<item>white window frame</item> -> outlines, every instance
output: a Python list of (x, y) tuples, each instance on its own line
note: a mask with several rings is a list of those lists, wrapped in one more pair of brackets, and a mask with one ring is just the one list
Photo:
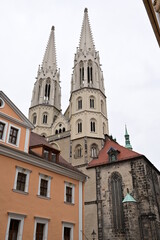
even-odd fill
[(37, 223), (44, 224), (45, 226), (44, 225), (43, 236), (43, 240), (47, 240), (48, 234), (48, 225), (49, 219), (45, 218), (37, 217), (35, 217), (34, 232), (33, 240), (36, 240), (36, 231)]
[(26, 216), (26, 215), (14, 213), (8, 213), (8, 221), (6, 233), (5, 240), (8, 240), (9, 232), (10, 225), (11, 219), (15, 220), (19, 220), (20, 221), (18, 229), (18, 233), (17, 240), (22, 240), (23, 231), (24, 219)]
[[(44, 174), (39, 173), (39, 177), (38, 192), (38, 196), (44, 198), (50, 198), (50, 194), (51, 184), (51, 179), (53, 178)], [(44, 196), (40, 195), (40, 191), (41, 179), (47, 180), (48, 182), (47, 192), (47, 196)]]
[[(7, 143), (13, 146), (19, 147), (20, 138), (21, 128), (18, 127), (14, 125), (10, 124), (9, 123), (8, 134), (7, 139)], [(17, 144), (13, 144), (9, 142), (10, 131), (11, 127), (12, 127), (18, 130), (17, 138), (16, 143)]]
[(0, 139), (1, 142), (5, 142), (6, 140), (6, 135), (7, 131), (8, 123), (1, 119), (0, 118), (0, 122), (4, 123), (5, 125), (3, 134), (2, 139)]
[(14, 184), (14, 188), (13, 186), (14, 191), (21, 192), (23, 193), (24, 192), (16, 189), (17, 185), (18, 174), (19, 172), (22, 173), (26, 174), (26, 176), (25, 189), (24, 193), (28, 193), (29, 181), (30, 173), (33, 171), (17, 166), (16, 167), (16, 172)]
[(71, 233), (70, 240), (73, 240), (73, 232), (74, 224), (66, 222), (63, 222), (62, 229), (62, 240), (64, 240), (64, 228), (66, 227), (71, 229)]
[[(65, 182), (64, 196), (64, 202), (68, 204), (74, 204), (75, 202), (75, 185), (71, 183), (67, 182)], [(72, 188), (72, 199), (71, 203), (66, 201), (66, 187), (68, 187)]]

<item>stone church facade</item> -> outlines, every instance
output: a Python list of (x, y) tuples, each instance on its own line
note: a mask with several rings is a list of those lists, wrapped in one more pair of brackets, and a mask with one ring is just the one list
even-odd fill
[[(91, 239), (91, 232), (96, 231), (96, 239), (102, 239), (106, 240), (113, 239), (156, 239), (160, 239), (159, 225), (160, 221), (160, 190), (159, 185), (160, 177), (159, 172), (144, 156), (132, 151), (130, 144), (126, 145), (126, 148), (121, 146), (109, 137), (106, 96), (105, 94), (103, 72), (101, 68), (99, 53), (95, 48), (88, 16), (88, 10), (85, 8), (80, 38), (80, 42), (74, 57), (74, 61), (73, 72), (71, 80), (71, 90), (69, 106), (63, 115), (61, 111), (61, 99), (60, 72), (57, 66), (55, 44), (55, 29), (52, 27), (42, 64), (38, 70), (36, 81), (34, 85), (30, 109), (29, 110), (29, 118), (35, 127), (33, 131), (45, 137), (51, 145), (60, 150), (63, 157), (70, 163), (87, 175), (88, 179), (85, 185), (85, 231), (83, 234), (85, 239)], [(122, 203), (126, 196), (129, 196), (129, 200), (135, 200)], [(126, 144), (129, 140), (128, 135), (126, 133)], [(110, 146), (108, 149), (108, 142)]]

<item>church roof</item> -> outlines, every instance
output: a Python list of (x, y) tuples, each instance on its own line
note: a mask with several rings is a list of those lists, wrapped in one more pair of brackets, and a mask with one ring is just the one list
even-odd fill
[(97, 159), (93, 159), (88, 165), (88, 167), (94, 167), (102, 165), (104, 165), (108, 164), (112, 162), (110, 159), (110, 149), (112, 149), (112, 154), (114, 150), (115, 151), (116, 157), (116, 162), (124, 161), (126, 160), (133, 159), (139, 157), (143, 157), (143, 155), (131, 150), (124, 147), (120, 145), (116, 142), (108, 137), (103, 148), (99, 153), (99, 155)]
[(52, 26), (50, 35), (47, 46), (43, 60), (42, 64), (42, 68), (45, 69), (51, 69), (55, 72), (57, 69), (56, 53), (55, 40), (55, 28), (56, 27)]
[(94, 49), (94, 45), (91, 29), (89, 21), (88, 13), (88, 9), (86, 7), (84, 11), (84, 16), (82, 26), (80, 38), (79, 49), (84, 51), (85, 50)]

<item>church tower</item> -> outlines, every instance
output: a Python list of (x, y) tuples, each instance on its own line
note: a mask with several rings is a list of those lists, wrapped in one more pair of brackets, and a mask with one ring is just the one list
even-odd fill
[(79, 46), (77, 49), (74, 59), (74, 64), (72, 77), (71, 82), (71, 93), (69, 111), (70, 126), (71, 130), (72, 156), (72, 164), (77, 166), (82, 164), (87, 163), (92, 159), (97, 157), (99, 151), (102, 147), (103, 143), (104, 135), (108, 133), (108, 123), (106, 105), (106, 98), (105, 94), (103, 74), (100, 63), (99, 52), (95, 48), (92, 35), (91, 29), (89, 21), (88, 12), (87, 7), (84, 11), (84, 15), (81, 32)]
[(59, 78), (60, 73), (58, 68), (57, 70), (56, 54), (55, 41), (55, 30), (54, 26), (52, 26), (50, 35), (49, 39), (41, 67), (39, 65), (36, 81), (34, 85), (32, 97), (31, 104), (29, 111), (29, 120), (33, 123), (35, 127), (34, 132), (46, 137), (47, 136), (51, 135), (51, 128), (53, 123), (57, 117), (61, 110), (61, 91)]

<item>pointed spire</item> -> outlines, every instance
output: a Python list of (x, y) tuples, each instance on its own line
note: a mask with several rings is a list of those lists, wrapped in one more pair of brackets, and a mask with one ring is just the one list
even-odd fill
[(55, 73), (57, 69), (56, 55), (55, 38), (55, 28), (56, 27), (52, 26), (50, 35), (47, 46), (43, 60), (42, 65), (42, 69), (45, 70), (50, 69)]
[(89, 21), (88, 13), (88, 9), (86, 7), (84, 11), (84, 16), (82, 26), (80, 38), (79, 49), (85, 50), (89, 50), (90, 48), (90, 50), (94, 49), (94, 45), (91, 29)]
[(125, 124), (125, 147), (131, 150), (132, 150), (132, 147), (130, 143), (130, 137), (127, 131), (127, 127)]

